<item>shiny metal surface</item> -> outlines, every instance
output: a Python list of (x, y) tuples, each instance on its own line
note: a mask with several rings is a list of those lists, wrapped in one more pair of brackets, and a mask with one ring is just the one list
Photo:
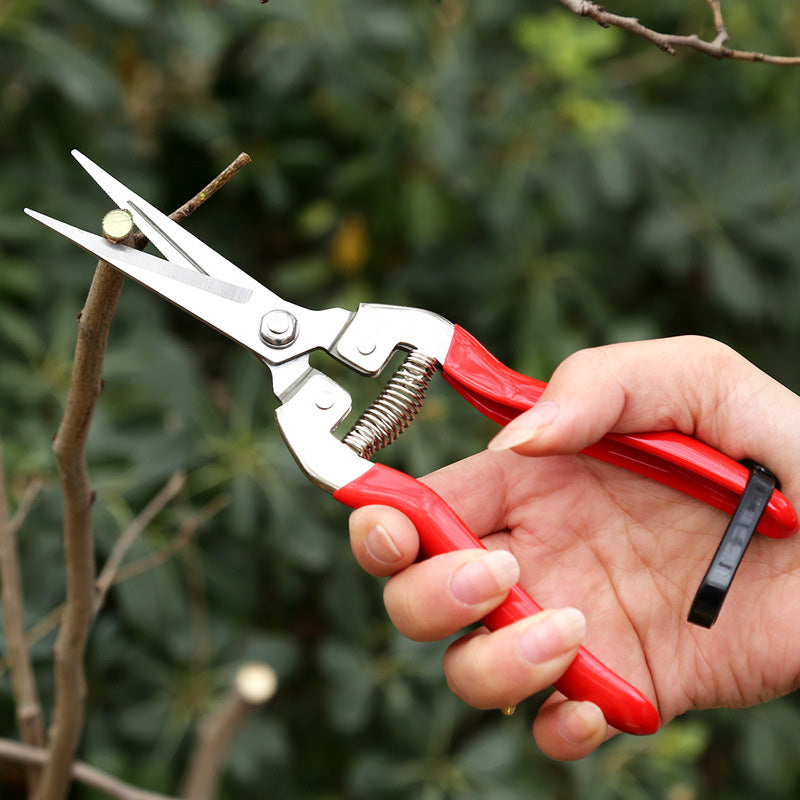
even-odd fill
[(332, 493), (366, 473), (374, 465), (360, 457), (348, 446), (334, 436), (333, 432), (352, 408), (350, 395), (340, 386), (324, 374), (311, 368), (294, 387), (276, 413), (278, 424), (286, 442), (295, 459), (312, 482)]
[(440, 365), (444, 363), (453, 337), (454, 325), (441, 316), (427, 310), (398, 306), (375, 304), (360, 304), (352, 322), (343, 330), (331, 353), (350, 366), (368, 375), (377, 375), (382, 371), (396, 349), (418, 350), (425, 355), (436, 359)]
[(121, 245), (28, 209), (29, 215), (256, 354), (272, 371), (274, 392), (284, 404), (277, 411), (278, 423), (291, 452), (311, 481), (333, 492), (365, 473), (372, 465), (332, 434), (351, 409), (351, 397), (342, 387), (309, 365), (308, 353), (321, 348), (359, 372), (373, 376), (382, 371), (396, 349), (419, 351), (434, 372), (436, 364), (443, 364), (453, 337), (453, 324), (429, 311), (396, 306), (362, 304), (356, 314), (340, 308), (312, 311), (280, 298), (81, 154), (73, 150), (74, 157), (121, 209), (129, 211), (136, 224), (166, 259)]
[[(93, 254), (105, 260), (135, 280), (250, 350), (269, 365), (284, 363), (318, 348), (328, 349), (352, 317), (352, 312), (337, 308), (314, 311), (285, 301), (172, 220), (79, 152), (72, 151), (79, 163), (120, 208), (130, 211), (137, 226), (168, 260), (164, 260), (121, 245), (115, 245), (98, 236), (26, 209), (28, 214)], [(297, 334), (289, 343), (274, 347), (260, 337), (261, 321), (265, 314), (277, 310), (285, 311), (297, 320)]]

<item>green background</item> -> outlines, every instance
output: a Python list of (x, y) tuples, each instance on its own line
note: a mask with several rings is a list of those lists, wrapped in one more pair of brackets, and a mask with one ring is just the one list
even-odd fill
[[(109, 203), (68, 154), (75, 146), (167, 212), (188, 199), (243, 150), (255, 161), (189, 220), (191, 230), (286, 298), (313, 308), (381, 301), (430, 308), (465, 326), (511, 366), (544, 379), (567, 353), (586, 345), (681, 333), (701, 333), (725, 340), (793, 389), (800, 387), (797, 358), (800, 231), (799, 72), (791, 68), (718, 61), (693, 53), (671, 58), (641, 40), (573, 16), (554, 0), (369, 0), (205, 0), (16, 0), (0, 6), (0, 428), (13, 502), (34, 475), (46, 482), (21, 535), (28, 622), (33, 625), (63, 600), (60, 501), (50, 443), (66, 398), (76, 323), (95, 263), (21, 214), (25, 205), (93, 230)], [(102, 395), (89, 442), (99, 563), (129, 522), (177, 468), (188, 472), (187, 488), (141, 537), (129, 560), (161, 551), (192, 512), (225, 498), (227, 503), (168, 564), (115, 586), (93, 630), (88, 655), (90, 694), (80, 758), (148, 789), (176, 794), (199, 719), (220, 701), (238, 664), (257, 657), (273, 663), (282, 681), (275, 701), (250, 719), (233, 745), (218, 796), (222, 798), (493, 798), (796, 798), (799, 790), (800, 708), (793, 697), (747, 711), (689, 714), (649, 739), (619, 737), (579, 764), (554, 764), (537, 752), (529, 733), (534, 703), (509, 718), (471, 710), (449, 694), (440, 669), (442, 645), (412, 645), (393, 631), (381, 606), (379, 581), (360, 573), (348, 551), (345, 510), (302, 478), (275, 431), (270, 378), (254, 359), (139, 287), (127, 283), (112, 330)], [(380, 459), (418, 475), (482, 447), (494, 428), (450, 392), (437, 386), (416, 425)], [(800, 10), (792, 3), (725, 2), (729, 30), (740, 48), (800, 54)], [(708, 4), (695, 0), (638, 4), (621, 0), (612, 7), (665, 32), (714, 34)], [(52, 700), (51, 635), (32, 648), (46, 708)], [(16, 737), (8, 675), (0, 679), (0, 736)], [(19, 768), (0, 762), (2, 798), (22, 797)], [(376, 392), (372, 383), (352, 385), (357, 407)], [(75, 800), (98, 796), (76, 786)]]

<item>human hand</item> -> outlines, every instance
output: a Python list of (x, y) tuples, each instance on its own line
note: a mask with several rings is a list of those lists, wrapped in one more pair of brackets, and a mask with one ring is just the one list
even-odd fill
[[(396, 627), (408, 637), (422, 641), (444, 638), (479, 620), (501, 601), (516, 580), (548, 611), (491, 633), (482, 628), (458, 639), (445, 654), (444, 669), (450, 687), (465, 701), (482, 708), (514, 705), (560, 678), (581, 643), (656, 702), (663, 724), (689, 708), (750, 705), (790, 691), (797, 685), (800, 650), (793, 623), (800, 606), (800, 543), (755, 537), (718, 621), (710, 631), (685, 623), (688, 607), (726, 525), (727, 515), (655, 482), (577, 454), (609, 432), (676, 430), (693, 435), (736, 459), (748, 457), (766, 465), (782, 479), (784, 493), (797, 506), (800, 502), (800, 399), (725, 346), (697, 336), (601, 347), (573, 355), (558, 368), (539, 403), (504, 428), (486, 451), (428, 476), (426, 482), (439, 492), (491, 551), (457, 551), (416, 563), (419, 541), (412, 523), (395, 509), (373, 506), (353, 512), (350, 539), (357, 559), (369, 573), (386, 576), (385, 605)], [(552, 758), (579, 758), (589, 753), (610, 733), (596, 705), (568, 701), (557, 693), (542, 706), (533, 729), (538, 743)]]

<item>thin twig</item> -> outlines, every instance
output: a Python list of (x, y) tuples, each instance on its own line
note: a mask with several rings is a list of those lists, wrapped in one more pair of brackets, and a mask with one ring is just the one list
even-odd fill
[(114, 582), (115, 586), (161, 566), (175, 556), (193, 537), (199, 527), (226, 507), (229, 501), (227, 497), (221, 495), (213, 500), (198, 513), (190, 517), (182, 523), (176, 536), (163, 548), (128, 564), (120, 568)]
[[(166, 563), (178, 553), (189, 543), (200, 526), (212, 518), (228, 504), (229, 500), (223, 494), (212, 500), (198, 512), (194, 513), (182, 522), (175, 537), (168, 542), (164, 547), (127, 564), (121, 565), (114, 576), (112, 585), (117, 586), (159, 567)], [(60, 604), (30, 628), (26, 635), (26, 644), (29, 649), (59, 628), (63, 616), (64, 604)], [(0, 678), (9, 666), (7, 658), (0, 657)], [(130, 526), (138, 524), (135, 519)], [(107, 569), (104, 565), (101, 575)], [(121, 537), (126, 535), (127, 529)]]
[[(2, 453), (0, 447), (0, 582), (2, 586), (2, 608), (6, 642), (6, 648), (19, 733), (24, 743), (34, 747), (43, 747), (45, 740), (43, 716), (29, 651), (26, 640), (24, 622), (24, 596), (17, 542), (17, 533), (29, 509), (36, 491), (31, 483), (23, 496), (26, 506), (21, 503), (14, 518), (10, 517)], [(39, 778), (39, 767), (31, 766), (26, 772), (26, 781), (30, 795), (35, 792)]]
[[(178, 223), (182, 222), (235, 176), (243, 168), (252, 162), (250, 156), (246, 153), (240, 153), (238, 157), (202, 190), (191, 199), (170, 214), (170, 219)], [(138, 249), (143, 249), (148, 241), (144, 234), (137, 232), (134, 236), (134, 246)]]
[(178, 471), (173, 474), (167, 483), (137, 516), (120, 536), (111, 551), (96, 581), (95, 588), (95, 600), (93, 613), (95, 617), (104, 604), (107, 593), (113, 583), (127, 552), (142, 532), (162, 509), (179, 493), (185, 484), (185, 473)]
[(185, 219), (226, 184), (243, 168), (252, 162), (248, 153), (242, 153), (198, 194), (171, 214), (170, 218), (179, 223)]
[(24, 490), (15, 512), (10, 520), (10, 525), (13, 532), (17, 534), (24, 523), (37, 496), (43, 485), (43, 480), (38, 477), (34, 477), (26, 486)]
[[(75, 780), (118, 800), (177, 800), (173, 797), (140, 789), (125, 783), (113, 776), (96, 768), (81, 762), (74, 762), (71, 767), (71, 777)], [(48, 760), (48, 750), (5, 739), (0, 739), (0, 759), (13, 761), (33, 766), (40, 767), (46, 764)]]
[[(70, 767), (75, 757), (83, 725), (85, 710), (85, 679), (83, 661), (87, 640), (93, 617), (95, 593), (94, 550), (91, 517), (93, 498), (85, 455), (85, 445), (94, 410), (102, 387), (102, 368), (109, 330), (124, 281), (123, 274), (101, 260), (97, 267), (83, 312), (79, 317), (79, 328), (72, 376), (65, 411), (53, 444), (64, 497), (64, 519), (63, 532), (67, 580), (65, 613), (55, 649), (55, 703), (49, 746), (51, 755), (45, 767), (35, 800), (64, 800), (70, 783)], [(251, 159), (243, 153), (206, 188), (174, 213), (176, 220), (181, 220), (198, 207)], [(144, 247), (147, 239), (137, 236), (130, 246)]]
[[(702, 40), (697, 34), (685, 35), (664, 34), (643, 26), (637, 18), (621, 16), (608, 11), (602, 6), (590, 0), (558, 0), (576, 15), (590, 18), (603, 27), (618, 27), (650, 42), (669, 55), (675, 55), (678, 49), (684, 48), (694, 50), (716, 58), (766, 63), (777, 65), (800, 65), (800, 56), (776, 56), (757, 52), (737, 50), (724, 46), (728, 38), (718, 3), (710, 0), (714, 14), (718, 34), (713, 41)], [(724, 29), (725, 33), (724, 38), (719, 32)]]
[(727, 28), (724, 21), (721, 9), (720, 0), (707, 0), (711, 8), (714, 21), (714, 24), (717, 35), (714, 41), (715, 44), (721, 45), (728, 41), (729, 38)]

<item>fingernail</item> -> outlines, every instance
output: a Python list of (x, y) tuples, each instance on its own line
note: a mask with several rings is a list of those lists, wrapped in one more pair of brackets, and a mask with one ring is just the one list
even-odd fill
[(517, 561), (509, 551), (499, 550), (487, 553), (477, 560), (467, 563), (454, 573), (451, 579), (450, 588), (452, 595), (460, 602), (471, 605), (483, 602), (509, 589), (519, 579), (519, 566)]
[(386, 530), (381, 525), (375, 525), (368, 534), (366, 540), (366, 548), (370, 555), (377, 561), (383, 564), (391, 564), (400, 560), (402, 554), (393, 541)]
[(586, 633), (586, 620), (578, 609), (566, 608), (549, 612), (524, 632), (520, 639), (520, 651), (525, 660), (534, 665), (539, 665), (561, 655), (580, 644)]
[(558, 720), (557, 729), (562, 738), (573, 745), (581, 745), (595, 736), (598, 730), (605, 726), (605, 721), (601, 709), (593, 703), (585, 701), (583, 702), (568, 702), (564, 704), (564, 709)]
[(507, 450), (534, 439), (548, 426), (556, 419), (560, 410), (558, 404), (552, 401), (545, 401), (537, 404), (532, 408), (524, 412), (513, 420), (490, 441), (486, 447), (490, 450)]

